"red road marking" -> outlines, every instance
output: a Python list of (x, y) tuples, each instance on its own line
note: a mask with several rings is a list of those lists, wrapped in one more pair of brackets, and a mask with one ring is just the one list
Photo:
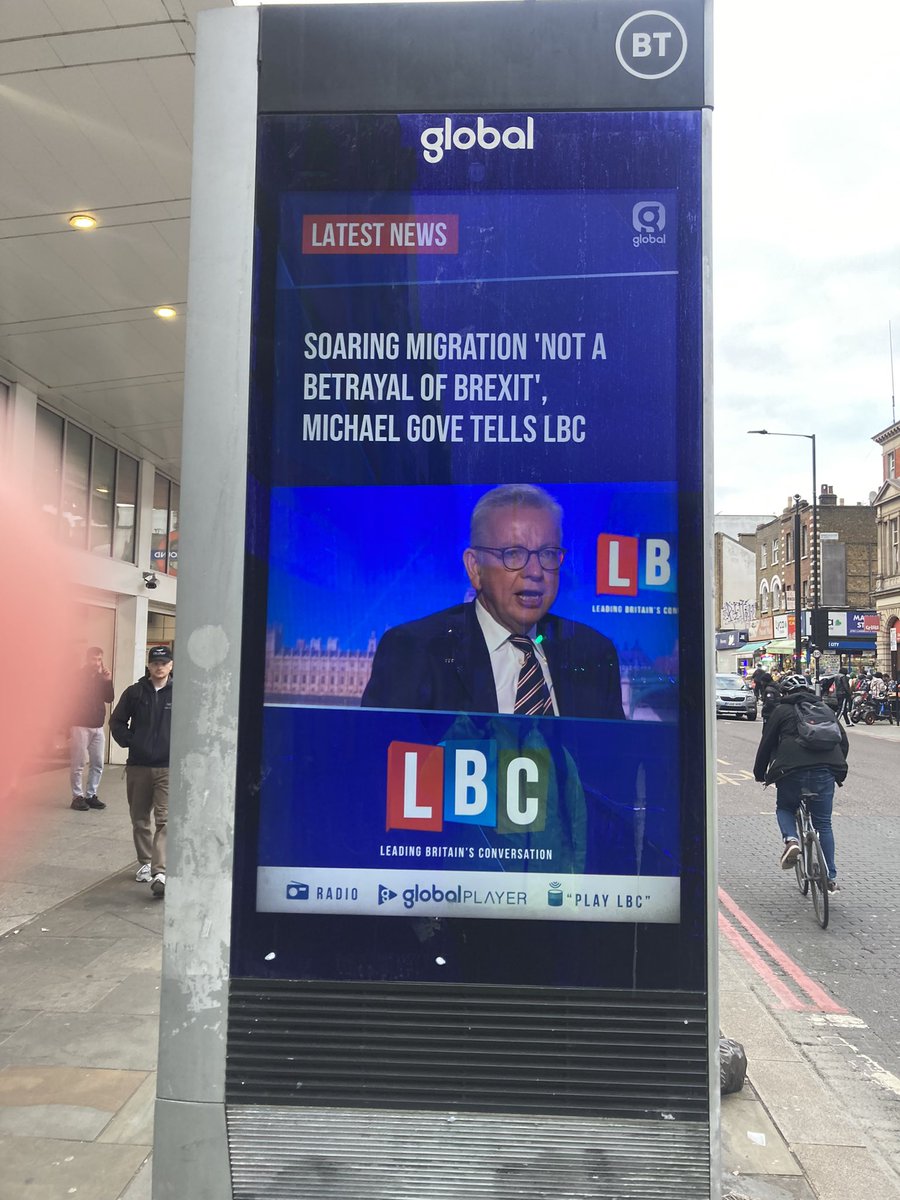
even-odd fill
[(741, 955), (754, 969), (786, 1008), (796, 1011), (807, 1011), (810, 1006), (794, 994), (790, 989), (775, 973), (758, 952), (727, 919), (721, 911), (718, 916), (719, 933), (724, 935)]
[(845, 1014), (849, 1011), (837, 1003), (813, 980), (770, 938), (743, 911), (731, 897), (720, 887), (718, 891), (719, 900), (774, 962), (806, 993), (818, 1011), (825, 1013)]

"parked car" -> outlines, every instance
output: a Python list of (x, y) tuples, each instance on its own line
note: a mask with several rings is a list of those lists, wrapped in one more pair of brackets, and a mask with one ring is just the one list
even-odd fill
[(742, 676), (729, 674), (716, 674), (716, 717), (727, 716), (744, 717), (748, 720), (757, 720), (757, 701), (754, 693)]

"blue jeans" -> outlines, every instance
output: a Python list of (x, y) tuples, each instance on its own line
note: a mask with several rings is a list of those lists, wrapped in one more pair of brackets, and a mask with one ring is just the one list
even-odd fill
[(832, 818), (835, 777), (830, 768), (822, 766), (801, 769), (792, 771), (777, 782), (776, 816), (783, 838), (796, 838), (795, 816), (802, 793), (812, 797), (808, 804), (813, 825), (819, 836), (830, 880), (836, 878), (836, 868), (834, 859), (835, 845), (832, 824)]

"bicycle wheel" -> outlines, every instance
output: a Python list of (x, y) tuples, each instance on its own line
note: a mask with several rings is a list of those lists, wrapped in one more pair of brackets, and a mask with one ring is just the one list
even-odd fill
[(816, 917), (822, 929), (827, 928), (829, 917), (829, 900), (827, 868), (818, 835), (814, 833), (811, 837), (810, 848), (812, 860), (811, 871), (812, 898)]
[(795, 814), (797, 838), (802, 851), (795, 862), (794, 866), (797, 885), (802, 895), (806, 896), (809, 889), (809, 880), (805, 862), (807, 854), (803, 824), (800, 807)]

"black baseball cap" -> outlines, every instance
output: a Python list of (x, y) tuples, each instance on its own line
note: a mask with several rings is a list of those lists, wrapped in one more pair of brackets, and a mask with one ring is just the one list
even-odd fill
[(169, 662), (173, 661), (173, 656), (171, 650), (165, 646), (155, 646), (149, 650), (148, 659), (148, 663), (165, 662)]

